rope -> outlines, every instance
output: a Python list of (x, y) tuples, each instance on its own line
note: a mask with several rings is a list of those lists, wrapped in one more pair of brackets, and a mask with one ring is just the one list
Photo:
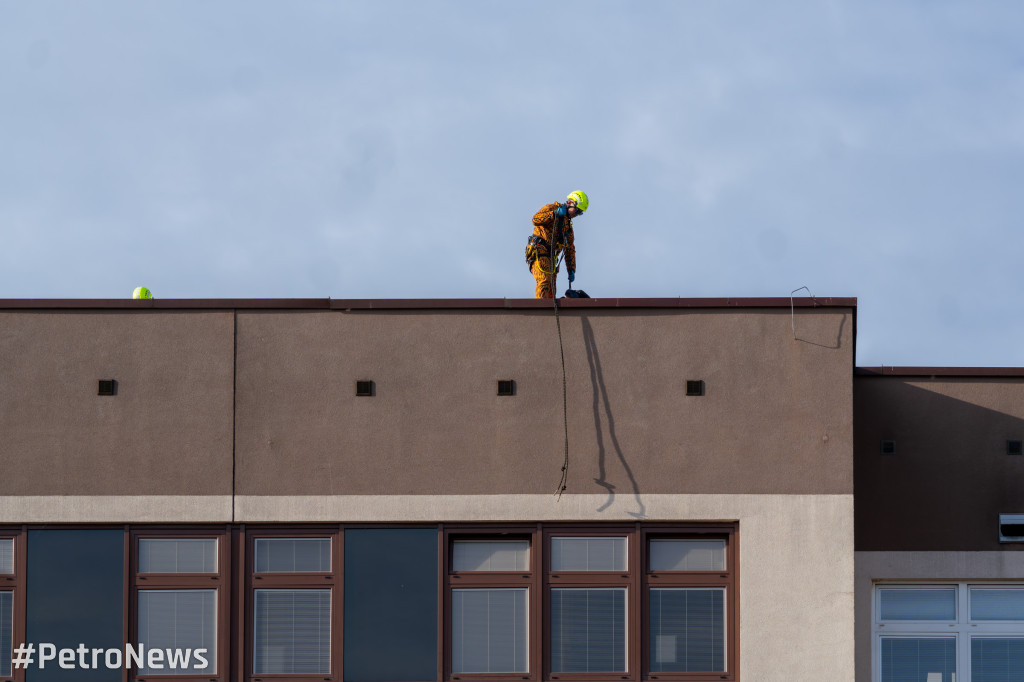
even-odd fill
[(553, 266), (550, 274), (552, 298), (554, 306), (555, 319), (558, 335), (562, 374), (563, 404), (564, 443), (564, 460), (561, 470), (561, 477), (555, 495), (560, 500), (561, 495), (567, 488), (567, 475), (569, 463), (569, 450), (567, 412), (567, 386), (563, 343), (560, 325), (559, 309), (556, 288), (558, 266), (564, 253), (559, 254), (557, 247), (557, 235), (560, 222), (557, 216), (553, 222), (551, 245), (553, 250), (552, 254)]

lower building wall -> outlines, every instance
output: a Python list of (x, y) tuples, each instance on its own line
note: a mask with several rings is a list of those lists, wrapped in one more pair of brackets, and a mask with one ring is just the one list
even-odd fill
[(891, 582), (895, 584), (918, 582), (922, 584), (971, 582), (1020, 581), (1024, 576), (1024, 552), (1008, 551), (940, 551), (872, 552), (855, 552), (856, 580), (856, 682), (877, 682), (873, 670), (873, 601), (876, 584)]
[[(51, 497), (13, 497), (0, 500), (0, 524), (200, 523), (341, 523), (572, 522), (736, 522), (739, 551), (739, 679), (761, 682), (813, 682), (854, 679), (854, 598), (853, 495), (565, 495), (560, 498), (550, 495), (346, 496), (237, 497), (219, 496)], [(865, 565), (858, 578), (879, 572), (869, 556), (858, 559)]]

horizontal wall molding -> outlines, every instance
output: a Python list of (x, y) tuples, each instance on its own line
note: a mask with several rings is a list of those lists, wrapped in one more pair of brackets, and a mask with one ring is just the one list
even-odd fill
[(505, 495), (395, 495), (305, 496), (236, 496), (234, 513), (230, 495), (48, 496), (0, 496), (0, 523), (171, 523), (232, 522), (246, 523), (305, 522), (344, 523), (470, 521), (614, 521), (665, 520), (726, 521), (755, 518), (785, 510), (797, 513), (814, 513), (816, 508), (847, 507), (852, 515), (853, 495), (666, 494), (562, 495), (560, 499), (552, 495), (509, 494)]
[(111, 495), (77, 496), (26, 496), (0, 496), (0, 523), (10, 524), (59, 523), (190, 523), (231, 522), (231, 495), (210, 496), (152, 495), (124, 496)]
[(358, 522), (515, 521), (557, 520), (572, 521), (700, 520), (733, 520), (758, 515), (778, 506), (796, 506), (807, 509), (819, 505), (830, 507), (840, 501), (848, 501), (852, 513), (852, 495), (667, 494), (564, 495), (508, 494), (502, 495), (400, 495), (304, 496), (239, 496), (236, 500), (236, 520), (240, 522), (316, 522)]

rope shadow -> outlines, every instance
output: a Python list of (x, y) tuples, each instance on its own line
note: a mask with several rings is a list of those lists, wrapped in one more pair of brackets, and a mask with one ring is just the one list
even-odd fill
[(646, 518), (646, 509), (641, 497), (638, 484), (630, 466), (625, 457), (616, 435), (614, 418), (605, 386), (600, 361), (593, 330), (587, 318), (582, 315), (581, 320), (588, 364), (592, 386), (593, 401), (592, 406), (598, 445), (598, 476), (592, 480), (607, 491), (609, 497), (596, 511), (603, 511), (613, 504), (616, 493), (616, 486), (606, 479), (606, 450), (601, 420), (601, 410), (602, 406), (608, 426), (608, 431), (612, 446), (630, 481), (634, 498), (639, 509), (639, 512), (627, 512), (631, 516), (640, 519)]
[(840, 349), (841, 345), (843, 330), (846, 323), (847, 317), (844, 313), (841, 318), (839, 328), (836, 337), (835, 344), (831, 345), (820, 343), (794, 335), (794, 340), (804, 343), (828, 349)]

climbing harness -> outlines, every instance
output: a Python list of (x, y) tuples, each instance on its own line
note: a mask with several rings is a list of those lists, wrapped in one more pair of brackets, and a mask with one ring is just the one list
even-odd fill
[[(554, 254), (552, 269), (549, 271), (541, 267), (541, 272), (550, 276), (557, 276), (559, 262), (564, 253), (566, 235), (571, 231), (571, 225), (567, 228), (563, 227), (564, 218), (555, 215), (552, 230), (552, 240), (555, 244), (555, 249), (551, 249), (551, 244), (543, 237), (533, 234), (528, 237), (527, 246), (525, 252), (525, 258), (528, 268), (532, 271), (533, 266), (537, 259)], [(554, 283), (552, 280), (552, 295), (554, 295)]]

